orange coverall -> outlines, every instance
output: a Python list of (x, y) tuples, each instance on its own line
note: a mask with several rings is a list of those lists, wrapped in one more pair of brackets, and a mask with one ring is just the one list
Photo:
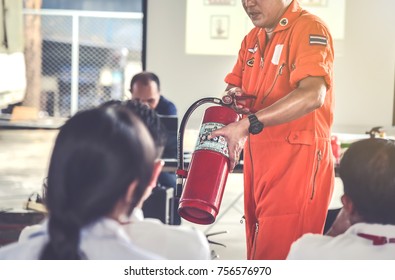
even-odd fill
[(285, 259), (292, 243), (306, 232), (321, 233), (324, 225), (334, 183), (334, 168), (330, 140), (331, 127), (333, 120), (333, 96), (332, 92), (334, 55), (331, 35), (323, 22), (315, 16), (302, 9), (297, 1), (293, 1), (280, 20), (271, 39), (267, 42), (265, 30), (255, 27), (244, 39), (233, 71), (226, 76), (225, 82), (242, 88), (245, 93), (257, 95), (257, 99), (251, 105), (252, 110), (259, 110), (272, 104), (288, 94), (297, 87), (300, 80), (310, 76), (319, 76), (324, 78), (327, 86), (327, 92), (323, 106), (300, 118), (284, 124), (265, 128), (259, 135), (250, 135), (244, 149), (244, 194), (247, 254), (248, 259)]

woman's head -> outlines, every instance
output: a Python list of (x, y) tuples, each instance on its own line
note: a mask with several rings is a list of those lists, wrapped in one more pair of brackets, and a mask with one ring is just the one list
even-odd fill
[(120, 107), (109, 107), (89, 110), (78, 113), (65, 123), (61, 129), (55, 143), (48, 172), (48, 182), (47, 205), (50, 216), (49, 229), (51, 241), (43, 254), (42, 258), (78, 258), (79, 231), (85, 225), (111, 213), (118, 202), (125, 197), (132, 183), (136, 183), (130, 205), (129, 213), (140, 200), (151, 179), (155, 158), (155, 151), (152, 139), (147, 130), (140, 120), (127, 110)]

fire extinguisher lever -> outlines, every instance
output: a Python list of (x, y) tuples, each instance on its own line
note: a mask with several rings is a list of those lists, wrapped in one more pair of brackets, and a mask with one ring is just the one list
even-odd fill
[[(222, 105), (224, 106), (231, 107), (236, 106), (238, 105), (238, 101), (250, 100), (254, 100), (257, 98), (256, 96), (251, 94), (235, 95), (231, 95), (227, 94), (229, 95), (224, 95), (222, 98)], [(255, 113), (255, 111), (251, 109), (248, 110), (252, 113)]]

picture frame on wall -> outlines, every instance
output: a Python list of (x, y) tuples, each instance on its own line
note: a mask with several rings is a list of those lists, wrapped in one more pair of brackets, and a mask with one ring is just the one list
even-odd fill
[(300, 4), (303, 6), (308, 7), (306, 6), (317, 7), (323, 7), (327, 6), (327, 1), (329, 0), (299, 0)]
[(236, 4), (236, 0), (204, 0), (204, 5), (215, 6), (234, 6)]
[(210, 38), (213, 39), (227, 39), (229, 36), (229, 24), (230, 20), (229, 16), (223, 15), (212, 15), (210, 21)]

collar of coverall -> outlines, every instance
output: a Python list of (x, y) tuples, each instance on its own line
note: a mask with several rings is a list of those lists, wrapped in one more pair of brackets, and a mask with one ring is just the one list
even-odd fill
[(302, 9), (299, 4), (298, 1), (294, 0), (289, 6), (279, 21), (274, 31), (275, 32), (281, 31), (286, 29), (290, 27), (295, 20), (299, 17), (302, 11)]

